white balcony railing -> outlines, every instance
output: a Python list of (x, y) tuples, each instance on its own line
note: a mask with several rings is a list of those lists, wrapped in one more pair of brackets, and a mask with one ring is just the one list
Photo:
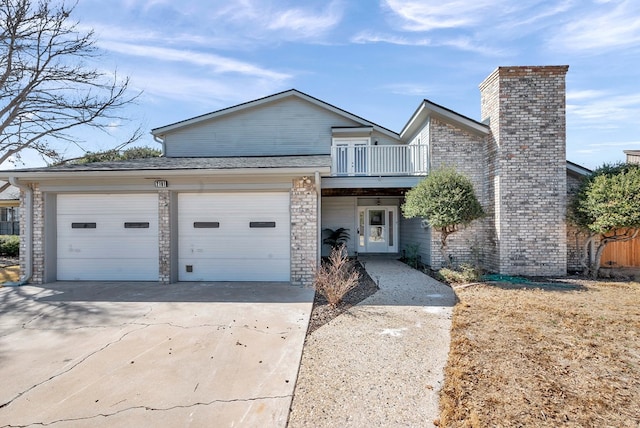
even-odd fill
[(428, 156), (428, 145), (379, 145), (375, 146), (362, 144), (340, 144), (332, 146), (332, 176), (391, 176), (414, 175), (427, 175), (429, 161)]

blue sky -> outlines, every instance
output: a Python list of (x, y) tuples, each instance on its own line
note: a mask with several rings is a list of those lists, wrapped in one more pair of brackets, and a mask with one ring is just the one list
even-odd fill
[[(519, 0), (384, 0), (376, 1), (196, 0), (79, 0), (73, 17), (80, 21), (80, 29), (95, 29), (98, 47), (105, 52), (98, 67), (130, 76), (133, 89), (144, 93), (125, 113), (135, 125), (141, 122), (146, 134), (139, 144), (159, 147), (148, 133), (150, 129), (292, 88), (297, 89), (398, 132), (424, 97), (473, 119), (480, 119), (479, 83), (499, 65), (570, 65), (567, 81), (567, 159), (590, 168), (624, 159), (624, 149), (640, 149), (640, 2), (636, 0), (573, 0), (561, 1)], [(116, 144), (131, 131), (132, 124), (113, 122), (112, 135), (86, 134), (88, 150), (103, 150)], [(39, 162), (36, 158), (25, 156), (28, 167)], [(72, 146), (65, 152), (69, 158), (79, 153)]]

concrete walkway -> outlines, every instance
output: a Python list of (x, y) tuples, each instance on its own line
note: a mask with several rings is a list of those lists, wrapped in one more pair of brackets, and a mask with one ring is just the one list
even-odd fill
[(51, 284), (0, 289), (0, 427), (30, 426), (81, 427), (209, 427), (214, 426), (285, 427), (287, 419), (313, 299), (313, 291), (283, 283), (185, 283), (171, 284), (114, 282), (110, 283), (59, 282)]
[(457, 300), (451, 288), (395, 260), (371, 260), (365, 261), (365, 267), (370, 276), (380, 284), (380, 291), (317, 330), (307, 337), (288, 427), (396, 427), (403, 426), (422, 427), (433, 426), (433, 421), (438, 418), (438, 396), (443, 380), (443, 371), (449, 351), (452, 308)]

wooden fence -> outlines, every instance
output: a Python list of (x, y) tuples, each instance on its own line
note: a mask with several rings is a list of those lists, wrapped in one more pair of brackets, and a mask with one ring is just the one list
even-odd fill
[(601, 266), (624, 267), (640, 267), (640, 236), (639, 236), (632, 240), (624, 242), (614, 242), (607, 245), (604, 250), (602, 255), (601, 262)]

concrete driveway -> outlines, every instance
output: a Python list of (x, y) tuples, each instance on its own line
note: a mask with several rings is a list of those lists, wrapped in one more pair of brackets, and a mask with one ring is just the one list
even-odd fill
[(51, 284), (0, 289), (0, 426), (181, 426), (285, 426), (293, 393), (313, 299), (313, 291), (283, 283), (182, 283), (169, 285), (118, 282), (112, 283), (58, 282)]

